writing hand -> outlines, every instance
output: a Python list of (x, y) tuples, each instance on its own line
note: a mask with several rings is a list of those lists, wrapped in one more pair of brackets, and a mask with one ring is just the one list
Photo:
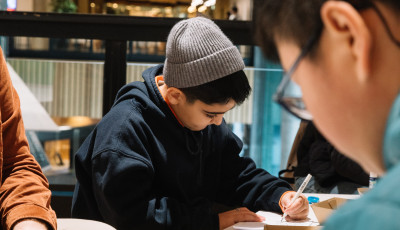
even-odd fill
[(295, 196), (296, 192), (288, 192), (281, 198), (282, 211), (286, 213), (287, 215), (286, 220), (299, 220), (306, 219), (308, 215), (309, 211), (309, 205), (307, 199), (304, 195), (300, 195), (295, 201), (292, 205), (289, 206), (290, 202), (294, 196)]

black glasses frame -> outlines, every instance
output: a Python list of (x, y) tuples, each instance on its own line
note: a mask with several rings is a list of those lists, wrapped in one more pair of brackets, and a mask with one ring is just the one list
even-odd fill
[(302, 98), (290, 97), (284, 97), (285, 90), (291, 80), (292, 75), (297, 68), (300, 62), (311, 50), (313, 46), (316, 42), (320, 35), (319, 31), (309, 39), (299, 55), (296, 59), (294, 63), (284, 75), (281, 82), (278, 87), (276, 92), (273, 97), (275, 101), (288, 111), (290, 113), (300, 119), (305, 120), (312, 120), (312, 116), (306, 109)]

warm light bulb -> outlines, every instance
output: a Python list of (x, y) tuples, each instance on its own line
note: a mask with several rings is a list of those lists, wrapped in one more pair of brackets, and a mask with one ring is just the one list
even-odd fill
[(209, 0), (205, 2), (204, 5), (208, 7), (213, 6), (216, 4), (216, 0)]
[(191, 6), (194, 6), (195, 7), (199, 5), (203, 4), (203, 0), (192, 0)]
[(207, 10), (207, 6), (203, 5), (199, 7), (198, 10), (199, 12), (203, 12)]
[(196, 7), (195, 6), (191, 6), (189, 7), (188, 8), (188, 13), (192, 13), (196, 12)]

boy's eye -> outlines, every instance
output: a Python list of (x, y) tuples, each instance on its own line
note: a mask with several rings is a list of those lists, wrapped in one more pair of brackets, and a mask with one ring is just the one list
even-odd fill
[(216, 116), (216, 114), (206, 114), (207, 117), (211, 118), (215, 118)]

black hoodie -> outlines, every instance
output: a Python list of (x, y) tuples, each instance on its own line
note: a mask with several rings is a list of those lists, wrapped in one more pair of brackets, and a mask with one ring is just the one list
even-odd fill
[(144, 82), (134, 82), (126, 85), (119, 91), (114, 105), (85, 141), (76, 154), (76, 175), (78, 180), (73, 198), (72, 217), (97, 220), (110, 224), (119, 230), (132, 229), (219, 229), (218, 213), (213, 210), (213, 206), (221, 204), (232, 207), (244, 206), (254, 211), (260, 210), (281, 211), (278, 203), (282, 194), (290, 189), (290, 185), (261, 169), (257, 169), (254, 162), (249, 158), (239, 156), (242, 146), (240, 139), (234, 135), (224, 122), (219, 126), (211, 125), (200, 131), (191, 131), (180, 124), (162, 97), (155, 82), (155, 76), (162, 74), (162, 65), (146, 69), (143, 74)]

